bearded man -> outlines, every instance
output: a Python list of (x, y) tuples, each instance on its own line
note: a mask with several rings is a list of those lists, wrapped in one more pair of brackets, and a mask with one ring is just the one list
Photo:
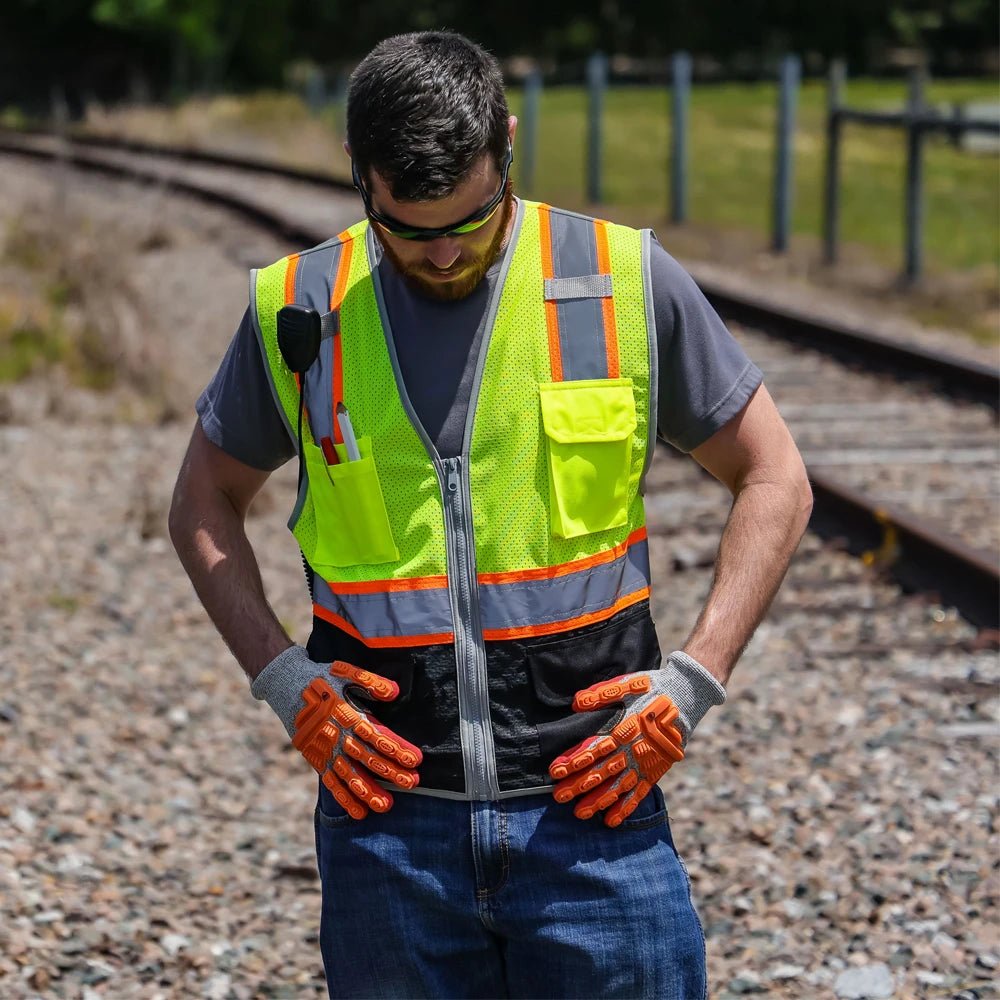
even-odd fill
[[(366, 218), (332, 239), (253, 273), (250, 306), (220, 367), (198, 402), (198, 419), (176, 489), (170, 521), (174, 544), (208, 612), (252, 684), (320, 777), (314, 827), (323, 895), (320, 942), (330, 997), (648, 997), (693, 1000), (706, 994), (704, 939), (658, 783), (684, 757), (696, 725), (710, 707), (723, 703), (729, 674), (773, 597), (808, 520), (812, 497), (799, 454), (753, 366), (688, 276), (650, 234), (515, 197), (510, 176), (516, 133), (496, 59), (459, 34), (426, 31), (383, 40), (353, 72), (348, 95), (347, 147)], [(734, 493), (711, 592), (684, 646), (662, 659), (650, 611), (651, 576), (642, 490), (657, 436), (692, 456)], [(244, 529), (245, 512), (272, 470), (298, 455), (301, 483), (289, 524), (305, 559), (315, 619), (306, 646), (294, 643), (269, 607)]]

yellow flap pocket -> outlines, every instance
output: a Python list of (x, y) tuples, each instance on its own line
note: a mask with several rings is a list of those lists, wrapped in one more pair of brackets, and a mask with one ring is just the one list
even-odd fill
[(633, 435), (637, 425), (632, 379), (596, 379), (540, 384), (541, 415), (547, 442), (550, 491), (551, 529), (557, 537), (569, 538), (626, 524), (628, 515), (628, 495)]
[(311, 567), (322, 576), (329, 577), (329, 568), (399, 561), (399, 552), (394, 541), (372, 453), (371, 437), (358, 438), (359, 460), (348, 461), (343, 444), (335, 446), (341, 463), (328, 466), (321, 449), (310, 442), (303, 442), (308, 482), (308, 502), (312, 503), (315, 515), (315, 533), (298, 532), (298, 523), (293, 530)]

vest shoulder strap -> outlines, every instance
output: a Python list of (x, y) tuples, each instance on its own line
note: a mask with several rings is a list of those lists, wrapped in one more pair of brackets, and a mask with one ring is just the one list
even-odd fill
[(275, 400), (283, 416), (290, 435), (294, 438), (299, 400), (299, 386), (297, 378), (286, 366), (278, 348), (276, 322), (276, 314), (284, 305), (296, 303), (316, 309), (323, 318), (324, 335), (328, 336), (337, 331), (337, 312), (343, 299), (354, 253), (364, 253), (364, 236), (368, 223), (364, 220), (315, 247), (291, 254), (263, 268), (252, 270), (250, 284), (251, 313)]

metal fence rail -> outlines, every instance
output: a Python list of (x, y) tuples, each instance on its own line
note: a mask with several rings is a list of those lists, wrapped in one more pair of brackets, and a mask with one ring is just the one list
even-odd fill
[(839, 254), (840, 161), (844, 125), (850, 123), (868, 127), (899, 128), (906, 131), (906, 179), (904, 197), (904, 281), (909, 284), (917, 282), (923, 271), (924, 185), (924, 140), (929, 134), (942, 133), (957, 141), (964, 135), (975, 132), (1000, 135), (1000, 122), (966, 117), (958, 106), (948, 115), (925, 105), (926, 74), (917, 68), (910, 72), (908, 104), (902, 111), (881, 111), (853, 108), (843, 105), (845, 74), (843, 62), (831, 65), (828, 86), (827, 149), (823, 225), (824, 260), (830, 266), (837, 262)]

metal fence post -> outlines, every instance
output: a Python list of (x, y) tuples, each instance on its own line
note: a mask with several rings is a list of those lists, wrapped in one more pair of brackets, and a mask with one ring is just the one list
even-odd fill
[(324, 74), (318, 66), (310, 66), (305, 83), (305, 100), (311, 114), (315, 116), (321, 112), (327, 103), (326, 83)]
[(827, 110), (827, 145), (826, 154), (823, 220), (824, 264), (833, 265), (837, 261), (839, 245), (839, 185), (840, 149), (842, 125), (840, 114), (843, 99), (846, 74), (846, 63), (841, 59), (835, 59), (830, 63), (828, 79)]
[(542, 74), (538, 68), (533, 68), (524, 81), (524, 89), (522, 115), (523, 121), (519, 124), (523, 140), (521, 144), (519, 177), (521, 190), (528, 196), (533, 195), (534, 187), (538, 133), (540, 95), (542, 87)]
[(919, 280), (923, 267), (923, 160), (924, 130), (919, 119), (923, 115), (926, 74), (922, 67), (910, 70), (907, 109), (907, 154), (905, 196), (905, 279), (908, 284)]
[(349, 73), (344, 70), (338, 70), (334, 78), (333, 87), (329, 102), (333, 105), (333, 114), (334, 128), (341, 139), (346, 139), (347, 131), (346, 117), (347, 103), (347, 94), (349, 83)]
[(587, 159), (587, 198), (590, 203), (595, 204), (601, 202), (601, 123), (604, 95), (607, 79), (607, 59), (602, 52), (595, 52), (589, 57), (586, 70), (588, 90), (588, 136)]
[(792, 207), (794, 158), (794, 141), (797, 95), (801, 73), (801, 64), (798, 55), (790, 54), (784, 57), (781, 64), (777, 126), (772, 248), (776, 252), (785, 252), (788, 247)]
[(688, 162), (687, 149), (688, 111), (690, 96), (692, 68), (691, 55), (682, 51), (672, 55), (672, 84), (671, 93), (672, 115), (670, 172), (671, 218), (674, 223), (683, 223), (687, 217), (687, 174)]

